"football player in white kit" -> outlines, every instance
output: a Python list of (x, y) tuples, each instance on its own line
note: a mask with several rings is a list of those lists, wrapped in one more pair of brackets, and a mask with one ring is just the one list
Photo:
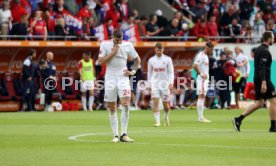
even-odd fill
[(148, 64), (148, 81), (150, 82), (151, 86), (151, 97), (153, 101), (153, 109), (155, 121), (155, 127), (159, 127), (160, 125), (160, 120), (159, 101), (160, 98), (163, 102), (164, 112), (164, 122), (165, 126), (169, 126), (169, 115), (170, 107), (169, 103), (170, 99), (170, 91), (173, 87), (174, 79), (174, 69), (173, 65), (172, 60), (169, 56), (163, 54), (164, 50), (163, 45), (160, 43), (156, 43), (155, 48), (156, 55), (155, 55), (149, 59)]
[[(114, 136), (112, 142), (120, 142), (118, 141), (127, 142), (133, 142), (133, 139), (129, 138), (127, 134), (127, 129), (128, 125), (130, 104), (131, 90), (129, 77), (135, 74), (140, 65), (141, 61), (138, 54), (131, 43), (122, 41), (123, 33), (117, 29), (113, 31), (112, 40), (104, 41), (101, 43), (99, 55), (99, 64), (105, 64), (107, 65), (105, 77), (105, 95), (104, 99), (107, 104), (107, 108), (109, 112), (109, 118), (111, 126)], [(118, 120), (116, 108), (117, 108), (117, 97), (119, 95), (121, 107), (120, 108), (122, 112), (121, 115), (121, 134), (119, 138), (118, 130)], [(127, 60), (134, 60), (134, 66), (132, 71), (127, 71)]]
[(193, 67), (196, 71), (198, 75), (197, 78), (196, 82), (197, 84), (197, 91), (198, 99), (197, 103), (198, 119), (199, 122), (210, 123), (211, 121), (203, 117), (205, 116), (203, 115), (204, 109), (204, 104), (206, 95), (208, 90), (209, 78), (209, 57), (207, 57), (212, 55), (214, 46), (211, 42), (207, 42), (204, 47), (204, 50), (199, 53), (196, 57), (194, 62)]

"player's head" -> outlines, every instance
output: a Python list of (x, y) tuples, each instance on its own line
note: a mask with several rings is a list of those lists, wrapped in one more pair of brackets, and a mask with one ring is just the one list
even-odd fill
[(274, 35), (272, 31), (268, 31), (264, 32), (262, 39), (263, 42), (269, 44), (267, 45), (272, 45), (274, 41)]
[(39, 68), (42, 70), (46, 69), (47, 65), (45, 60), (43, 59), (42, 58), (39, 62)]
[(113, 31), (113, 35), (112, 36), (114, 44), (121, 44), (122, 43), (123, 35), (122, 31), (118, 29), (116, 29)]
[(89, 61), (91, 57), (91, 52), (89, 51), (84, 53), (83, 54), (83, 58), (85, 61)]
[(46, 53), (46, 57), (47, 61), (52, 61), (54, 57), (54, 56), (53, 52), (49, 51)]
[(205, 45), (205, 53), (209, 56), (211, 56), (212, 55), (214, 46), (212, 42), (207, 42)]
[(155, 44), (155, 51), (157, 56), (161, 56), (162, 55), (164, 51), (164, 47), (163, 47), (162, 43), (159, 42)]
[(235, 48), (235, 53), (236, 55), (241, 53), (242, 51), (242, 49), (238, 46), (236, 47)]
[(30, 49), (29, 52), (29, 56), (33, 58), (37, 57), (36, 56), (36, 50), (32, 49)]

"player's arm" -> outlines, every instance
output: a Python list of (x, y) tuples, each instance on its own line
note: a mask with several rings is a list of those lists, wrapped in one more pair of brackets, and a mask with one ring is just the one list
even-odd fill
[(83, 62), (79, 61), (78, 66), (78, 71), (80, 76), (80, 80), (82, 80), (82, 63)]
[(23, 63), (23, 72), (26, 77), (29, 81), (33, 78), (31, 78), (31, 73), (29, 72), (29, 68), (31, 64), (31, 61), (28, 59), (26, 59)]
[(169, 61), (168, 68), (169, 84), (170, 82), (169, 88), (172, 89), (173, 88), (174, 80), (174, 69), (172, 60), (170, 57)]
[(148, 66), (147, 70), (148, 68), (147, 77), (147, 81), (148, 85), (147, 83), (148, 87), (149, 91), (151, 88), (151, 80), (153, 67), (151, 63), (151, 61), (148, 62)]
[(135, 75), (140, 66), (141, 62), (141, 60), (138, 54), (134, 48), (132, 44), (130, 44), (130, 50), (128, 54), (128, 58), (129, 57), (134, 60), (133, 68), (132, 71), (126, 71), (125, 74), (127, 76), (131, 76)]
[(265, 72), (266, 64), (267, 64), (269, 60), (268, 56), (269, 58), (269, 53), (270, 52), (266, 51), (262, 54), (262, 56), (259, 60), (259, 69), (260, 70), (256, 71), (259, 79), (261, 79), (262, 83), (261, 87), (261, 91), (262, 93), (266, 93), (267, 89), (266, 80)]
[(199, 65), (200, 64), (202, 63), (202, 59), (204, 59), (202, 57), (198, 55), (196, 58), (196, 59), (192, 67), (193, 67), (194, 70), (196, 70), (197, 74), (201, 76), (203, 79), (207, 79), (206, 73), (205, 75), (201, 70), (200, 72)]
[(119, 48), (118, 44), (117, 46), (116, 44), (112, 49), (111, 53), (108, 54), (106, 50), (103, 45), (103, 42), (100, 47), (99, 60), (99, 64), (102, 65), (107, 63), (117, 52)]

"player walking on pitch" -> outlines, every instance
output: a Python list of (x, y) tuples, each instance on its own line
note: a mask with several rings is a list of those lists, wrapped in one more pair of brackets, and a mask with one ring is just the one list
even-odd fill
[[(109, 118), (111, 126), (114, 136), (112, 142), (120, 142), (118, 141), (127, 142), (133, 142), (133, 139), (129, 138), (127, 134), (127, 130), (129, 118), (130, 100), (131, 94), (131, 90), (129, 76), (134, 75), (139, 67), (141, 61), (136, 51), (133, 46), (130, 42), (122, 42), (123, 35), (120, 30), (114, 30), (112, 37), (112, 40), (104, 41), (101, 43), (99, 55), (99, 64), (107, 64), (105, 79), (105, 102), (107, 102), (107, 108), (109, 112)], [(118, 94), (119, 95), (121, 106), (121, 135), (119, 139), (118, 131), (118, 120), (116, 108), (117, 98)], [(126, 65), (128, 59), (134, 60), (134, 66), (132, 71), (128, 71)]]
[(233, 118), (232, 121), (234, 127), (237, 132), (239, 132), (243, 119), (251, 114), (255, 111), (262, 107), (265, 101), (265, 100), (269, 100), (270, 104), (270, 114), (271, 126), (269, 130), (271, 132), (276, 132), (276, 95), (274, 86), (271, 80), (271, 71), (272, 57), (268, 47), (273, 44), (274, 40), (274, 36), (272, 31), (266, 31), (263, 35), (262, 41), (263, 43), (255, 50), (254, 55), (254, 73), (255, 95), (255, 103), (246, 108), (246, 110), (238, 117)]
[(204, 117), (204, 104), (206, 95), (208, 90), (209, 78), (209, 57), (207, 57), (212, 55), (214, 46), (211, 42), (207, 42), (204, 47), (204, 50), (202, 51), (197, 55), (193, 65), (194, 70), (195, 69), (198, 74), (196, 82), (197, 84), (197, 91), (198, 99), (197, 103), (198, 119), (199, 122), (208, 123), (212, 122)]
[(89, 91), (89, 102), (88, 107), (89, 111), (93, 111), (94, 97), (94, 88), (95, 72), (94, 68), (93, 61), (91, 58), (91, 52), (85, 52), (87, 53), (83, 53), (83, 59), (79, 61), (78, 67), (81, 80), (81, 87), (82, 97), (81, 99), (84, 112), (85, 111), (87, 111), (87, 101), (86, 92)]
[(148, 82), (150, 82), (151, 86), (151, 97), (153, 100), (153, 109), (155, 121), (155, 127), (159, 127), (160, 125), (160, 116), (159, 103), (159, 99), (162, 99), (163, 103), (164, 111), (164, 120), (165, 126), (169, 126), (169, 114), (170, 108), (169, 103), (170, 95), (170, 91), (173, 87), (174, 77), (174, 70), (172, 60), (169, 56), (163, 54), (164, 50), (164, 46), (160, 43), (156, 43), (155, 48), (156, 55), (155, 55), (149, 59), (148, 66)]

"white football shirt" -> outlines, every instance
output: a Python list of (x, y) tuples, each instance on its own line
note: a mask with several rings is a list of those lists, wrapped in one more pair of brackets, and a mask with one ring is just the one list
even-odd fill
[(208, 56), (203, 52), (205, 51), (201, 51), (196, 57), (194, 63), (195, 65), (196, 63), (199, 67), (200, 72), (207, 75), (208, 78), (209, 76), (209, 60)]
[[(127, 68), (127, 63), (128, 57), (129, 55), (131, 59), (136, 59), (138, 56), (138, 54), (134, 48), (134, 46), (129, 42), (127, 42), (123, 41), (122, 44), (119, 44), (119, 48), (116, 55), (113, 56), (107, 63), (106, 74), (123, 74), (124, 70), (128, 69)], [(99, 57), (103, 57), (106, 56), (111, 53), (113, 46), (114, 48), (114, 44), (113, 40), (106, 40), (108, 41), (103, 41), (100, 46), (100, 48)]]
[(247, 62), (247, 64), (244, 64), (246, 65), (239, 67), (238, 65), (237, 69), (240, 71), (241, 71), (243, 77), (246, 77), (247, 73), (248, 75), (250, 71), (250, 66), (249, 61), (247, 56), (242, 53), (238, 54), (235, 58), (235, 60), (237, 64)]
[(156, 55), (150, 58), (148, 62), (148, 81), (150, 81), (152, 85), (160, 82), (163, 81), (169, 82), (167, 83), (172, 84), (174, 83), (174, 69), (173, 65), (172, 60), (170, 57), (163, 54), (163, 55), (159, 57)]

